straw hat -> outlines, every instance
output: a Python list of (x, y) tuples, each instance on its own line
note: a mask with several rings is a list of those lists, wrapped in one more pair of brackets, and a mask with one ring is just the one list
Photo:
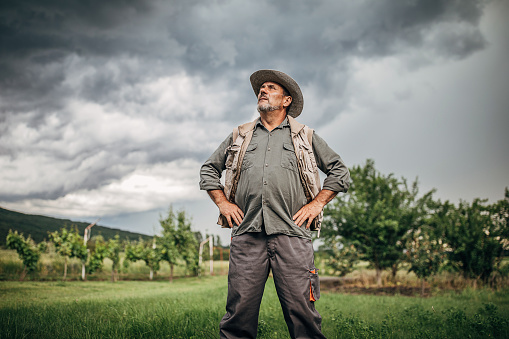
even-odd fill
[(255, 95), (258, 96), (260, 88), (262, 84), (269, 81), (277, 83), (286, 88), (290, 94), (292, 98), (292, 102), (288, 110), (287, 109), (287, 114), (295, 118), (301, 114), (303, 107), (303, 96), (299, 86), (296, 81), (286, 74), (282, 72), (274, 70), (258, 70), (251, 75), (250, 79)]

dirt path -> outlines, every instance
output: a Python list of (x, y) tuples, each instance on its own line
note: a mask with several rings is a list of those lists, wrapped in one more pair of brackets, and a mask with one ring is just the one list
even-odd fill
[[(358, 294), (381, 295), (399, 295), (416, 297), (420, 296), (421, 288), (413, 286), (384, 286), (380, 287), (374, 286), (364, 286), (354, 279), (335, 277), (329, 277), (320, 277), (320, 288), (322, 291), (339, 293)], [(424, 296), (430, 296), (430, 289), (426, 287)]]

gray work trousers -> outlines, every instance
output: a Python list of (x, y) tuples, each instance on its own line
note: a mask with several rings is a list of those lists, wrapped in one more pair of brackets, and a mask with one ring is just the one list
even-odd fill
[(320, 296), (318, 274), (314, 265), (312, 241), (307, 239), (280, 234), (276, 235), (268, 235), (263, 231), (259, 233), (247, 233), (231, 238), (226, 313), (220, 323), (220, 338), (256, 338), (257, 334), (259, 309), (266, 281), (271, 268), (276, 289), (288, 329), (292, 338), (325, 338), (321, 332), (321, 317), (315, 308), (313, 299), (318, 300)]

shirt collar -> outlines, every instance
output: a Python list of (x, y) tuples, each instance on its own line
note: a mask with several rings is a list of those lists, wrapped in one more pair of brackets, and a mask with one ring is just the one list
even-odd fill
[[(285, 127), (290, 127), (288, 119), (288, 117), (286, 116), (282, 123), (274, 129), (281, 129)], [(261, 118), (258, 118), (258, 119), (255, 126), (257, 127), (261, 127), (265, 128), (265, 127), (261, 121)]]

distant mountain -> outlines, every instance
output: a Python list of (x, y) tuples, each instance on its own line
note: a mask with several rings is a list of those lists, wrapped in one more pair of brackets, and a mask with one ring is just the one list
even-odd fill
[[(16, 230), (20, 233), (23, 233), (26, 238), (29, 234), (37, 244), (45, 239), (49, 241), (48, 232), (59, 230), (65, 226), (69, 229), (76, 226), (82, 236), (85, 228), (91, 223), (76, 222), (66, 219), (61, 219), (44, 216), (25, 214), (5, 209), (0, 207), (0, 246), (5, 246), (7, 236), (9, 229)], [(137, 240), (141, 237), (144, 239), (150, 239), (150, 236), (97, 225), (92, 228), (92, 236), (100, 234), (106, 239), (113, 238), (117, 233), (121, 239)]]

